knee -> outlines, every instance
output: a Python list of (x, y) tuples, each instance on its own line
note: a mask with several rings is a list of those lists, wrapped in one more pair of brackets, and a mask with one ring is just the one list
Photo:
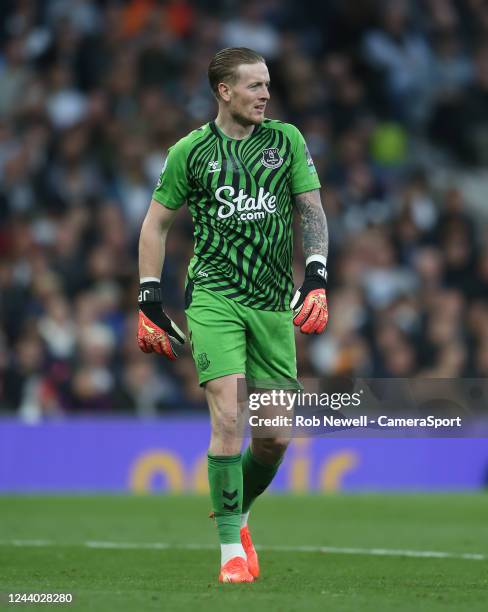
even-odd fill
[(235, 435), (240, 429), (242, 417), (241, 415), (242, 411), (236, 400), (234, 389), (221, 384), (215, 384), (213, 380), (206, 384), (206, 391), (211, 417), (212, 431), (215, 435), (227, 437)]
[(214, 409), (211, 421), (213, 433), (223, 436), (233, 436), (238, 434), (240, 422), (237, 413), (235, 409), (227, 409), (224, 408), (220, 409)]

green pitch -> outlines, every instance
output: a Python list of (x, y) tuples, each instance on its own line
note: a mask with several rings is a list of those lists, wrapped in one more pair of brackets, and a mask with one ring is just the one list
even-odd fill
[[(255, 515), (250, 523), (255, 542), (263, 547), (260, 554), (262, 578), (253, 585), (218, 585), (219, 555), (215, 529), (208, 517), (209, 504), (205, 497), (121, 497), (0, 497), (0, 607), (20, 608), (7, 603), (6, 593), (73, 593), (74, 603), (63, 608), (109, 612), (160, 610), (199, 610), (206, 612), (321, 610), (339, 611), (442, 610), (488, 610), (488, 496), (474, 495), (409, 495), (265, 496), (255, 504)], [(29, 604), (29, 608), (59, 608), (62, 604)], [(426, 557), (417, 556), (427, 550)]]

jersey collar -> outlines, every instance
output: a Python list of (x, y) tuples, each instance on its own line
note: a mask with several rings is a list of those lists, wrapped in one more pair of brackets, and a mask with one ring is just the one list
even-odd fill
[(209, 123), (210, 128), (214, 134), (218, 137), (223, 140), (228, 140), (232, 141), (239, 142), (247, 141), (255, 136), (259, 132), (261, 128), (261, 124), (254, 126), (253, 130), (250, 135), (245, 138), (241, 139), (236, 139), (228, 136), (223, 133), (218, 127), (214, 120)]

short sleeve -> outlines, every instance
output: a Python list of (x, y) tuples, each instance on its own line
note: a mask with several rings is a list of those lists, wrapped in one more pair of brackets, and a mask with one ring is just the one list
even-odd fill
[(311, 156), (303, 136), (298, 129), (290, 125), (290, 130), (289, 134), (292, 145), (291, 187), (291, 190), (293, 195), (320, 188), (320, 182)]
[(168, 150), (168, 154), (165, 161), (158, 181), (152, 197), (158, 202), (171, 209), (178, 209), (183, 205), (188, 196), (189, 190), (186, 168), (186, 154), (183, 142), (181, 140)]

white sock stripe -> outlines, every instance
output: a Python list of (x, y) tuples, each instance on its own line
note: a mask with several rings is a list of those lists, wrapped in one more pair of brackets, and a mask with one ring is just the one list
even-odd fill
[(241, 543), (221, 544), (221, 565), (223, 565), (232, 558), (237, 557), (243, 557), (241, 558), (246, 559), (245, 553)]
[(241, 514), (240, 525), (241, 528), (245, 527), (247, 524), (248, 523), (249, 511)]
[(140, 284), (147, 282), (155, 282), (160, 283), (160, 279), (156, 277), (141, 277), (140, 280)]

